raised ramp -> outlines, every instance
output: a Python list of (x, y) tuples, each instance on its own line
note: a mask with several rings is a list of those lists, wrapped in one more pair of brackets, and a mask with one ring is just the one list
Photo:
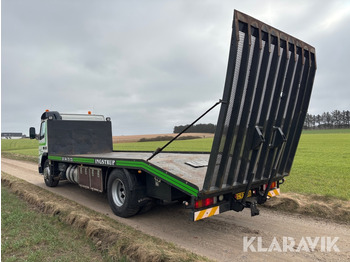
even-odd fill
[(241, 12), (235, 10), (228, 66), (222, 104), (202, 193), (207, 194), (222, 191), (248, 187), (266, 181), (278, 180), (289, 174), (301, 133), (311, 94), (316, 68), (315, 48), (304, 42)]

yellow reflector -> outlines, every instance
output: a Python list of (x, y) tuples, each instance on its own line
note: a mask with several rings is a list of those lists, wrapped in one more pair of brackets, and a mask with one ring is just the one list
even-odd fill
[(210, 208), (204, 210), (195, 212), (194, 215), (194, 221), (197, 221), (204, 218), (211, 217), (211, 216), (218, 215), (220, 213), (220, 209), (219, 206), (214, 207)]
[(277, 189), (273, 189), (268, 192), (268, 196), (271, 197), (279, 196), (280, 194), (280, 188), (275, 188)]

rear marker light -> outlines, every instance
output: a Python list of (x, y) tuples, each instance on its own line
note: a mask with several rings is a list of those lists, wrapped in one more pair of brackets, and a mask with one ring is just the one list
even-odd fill
[(204, 200), (204, 206), (208, 206), (213, 204), (213, 199), (212, 198), (208, 198)]
[(213, 197), (209, 198), (198, 200), (195, 201), (195, 206), (194, 204), (195, 209), (196, 209), (204, 207), (210, 206), (217, 203), (217, 197)]
[[(271, 183), (270, 189), (273, 189), (277, 187), (277, 182), (275, 181)], [(266, 190), (267, 186), (267, 184), (264, 184), (263, 186), (263, 190)]]

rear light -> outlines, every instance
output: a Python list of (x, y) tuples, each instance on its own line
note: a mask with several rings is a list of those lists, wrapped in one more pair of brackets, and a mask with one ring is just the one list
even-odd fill
[(196, 200), (195, 203), (195, 207), (196, 209), (202, 207), (202, 200)]
[(196, 209), (204, 207), (210, 206), (217, 203), (217, 197), (213, 197), (209, 198), (198, 200), (195, 201), (195, 206), (194, 204), (195, 209)]
[[(277, 182), (275, 181), (271, 183), (270, 189), (273, 189), (277, 187)], [(263, 186), (263, 190), (266, 190), (267, 186), (267, 184), (264, 184)]]
[(208, 206), (212, 205), (214, 201), (213, 202), (213, 198), (208, 198), (204, 200), (204, 206)]

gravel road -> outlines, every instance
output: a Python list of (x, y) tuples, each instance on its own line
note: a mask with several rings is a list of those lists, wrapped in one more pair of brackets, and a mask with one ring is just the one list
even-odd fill
[(76, 185), (61, 181), (57, 188), (49, 188), (45, 186), (42, 175), (38, 174), (36, 164), (2, 158), (1, 163), (1, 170), (11, 175), (15, 176), (106, 215), (118, 221), (131, 226), (143, 232), (160, 238), (197, 253), (218, 261), (316, 261), (350, 261), (350, 226), (335, 223), (319, 219), (313, 219), (299, 215), (284, 214), (260, 207), (260, 216), (251, 217), (249, 208), (240, 213), (232, 212), (227, 212), (220, 215), (196, 222), (190, 222), (188, 211), (178, 204), (158, 206), (146, 213), (127, 219), (117, 217), (111, 212), (105, 195), (83, 189)]

